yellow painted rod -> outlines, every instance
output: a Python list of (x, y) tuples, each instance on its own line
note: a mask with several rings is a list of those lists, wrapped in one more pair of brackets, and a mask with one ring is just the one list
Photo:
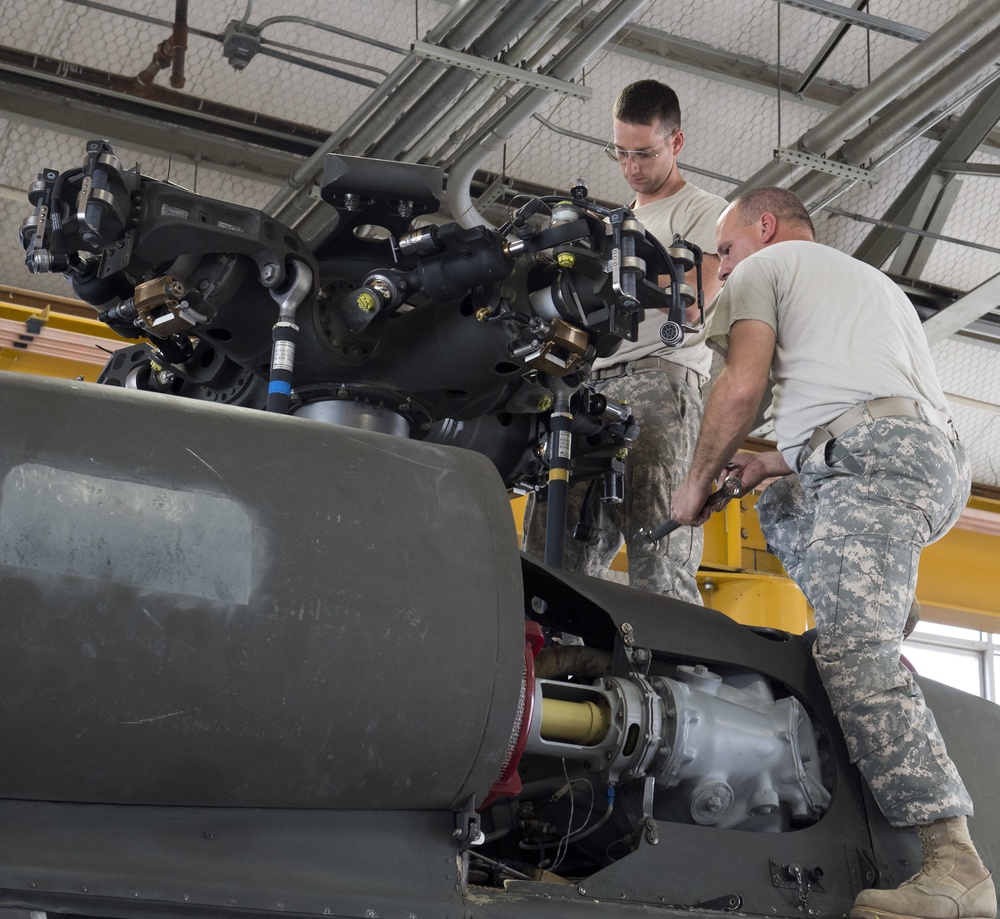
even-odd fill
[(604, 738), (610, 726), (610, 713), (606, 707), (589, 701), (577, 702), (543, 698), (540, 732), (543, 738), (547, 740), (576, 743), (583, 745), (593, 745)]

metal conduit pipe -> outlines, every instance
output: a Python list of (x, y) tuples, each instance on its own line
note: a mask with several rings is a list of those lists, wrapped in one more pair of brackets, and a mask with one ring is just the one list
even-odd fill
[[(438, 62), (418, 59), (411, 56), (416, 63), (406, 82), (398, 87), (378, 110), (364, 122), (344, 146), (344, 152), (355, 155), (369, 155), (387, 159), (393, 159), (396, 154), (381, 150), (376, 146), (387, 132), (396, 130), (399, 119), (408, 119), (410, 126), (408, 130), (415, 130), (409, 115), (415, 105), (435, 94), (432, 87), (450, 72), (448, 65)], [(480, 12), (478, 16), (474, 3), (469, 3), (462, 18), (455, 21), (449, 29), (433, 29), (427, 36), (427, 42), (462, 51), (470, 46), (487, 27)], [(426, 130), (427, 118), (416, 126), (418, 132)]]
[(428, 88), (436, 84), (448, 71), (448, 66), (440, 62), (418, 59), (411, 55), (412, 65), (411, 70), (405, 81), (398, 84), (392, 94), (380, 98), (381, 105), (371, 113), (343, 143), (341, 152), (351, 155), (382, 156), (375, 150), (380, 138), (393, 127), (398, 118), (428, 93)]
[[(406, 145), (427, 132), (436, 110), (447, 107), (476, 76), (470, 73), (452, 69), (444, 63), (413, 58), (415, 64), (410, 75), (358, 129), (343, 145), (342, 152), (354, 155), (365, 155), (386, 159), (396, 159)], [(455, 50), (464, 50), (487, 34), (497, 33), (501, 36), (500, 44), (487, 40), (487, 44), (496, 46), (490, 56), (499, 52), (510, 36), (508, 30), (520, 28), (530, 15), (523, 12), (524, 8), (532, 5), (533, 1), (510, 4), (497, 20), (484, 26), (483, 17), (470, 5), (464, 18), (447, 30), (435, 29), (426, 36), (429, 43), (442, 45)]]
[[(503, 97), (505, 84), (497, 77), (483, 76), (470, 90), (463, 99), (462, 108), (453, 107), (436, 122), (433, 132), (428, 132), (404, 152), (408, 160), (418, 162), (428, 155), (432, 162), (440, 162), (446, 158), (446, 152), (457, 143), (453, 136), (461, 125), (466, 125), (468, 121), (467, 112), (488, 110), (491, 105)], [(538, 20), (535, 26), (519, 38), (501, 58), (504, 63), (513, 64), (523, 60), (526, 68), (533, 69), (533, 63), (529, 58), (535, 53), (536, 47), (546, 43), (550, 31), (562, 22), (563, 18), (577, 6), (578, 0), (560, 0)]]
[[(561, 0), (539, 22), (537, 28), (524, 35), (503, 57), (504, 63), (514, 63), (522, 59), (524, 69), (539, 72), (543, 69), (540, 65), (555, 45), (578, 28), (581, 22), (600, 6), (603, 0), (589, 0), (582, 6), (578, 6), (578, 0)], [(502, 102), (507, 96), (508, 91), (505, 84), (497, 79), (484, 78), (474, 91), (479, 110), (488, 110), (496, 103)], [(436, 151), (431, 161), (440, 162), (446, 159), (447, 144), (443, 144)], [(544, 31), (550, 22), (559, 21), (559, 28), (549, 37)], [(472, 132), (473, 127), (469, 126), (466, 135)], [(450, 121), (458, 120), (449, 116)]]
[(803, 149), (816, 153), (824, 153), (858, 128), (883, 108), (893, 102), (917, 81), (928, 75), (966, 44), (974, 34), (989, 24), (990, 20), (1000, 16), (1000, 0), (974, 0), (966, 8), (857, 93), (825, 119), (804, 134), (802, 140)]
[(797, 178), (807, 171), (806, 167), (796, 164), (787, 163), (773, 157), (768, 163), (728, 194), (726, 198), (730, 201), (750, 190), (757, 187), (782, 186)]
[[(309, 195), (309, 187), (322, 169), (325, 156), (336, 149), (385, 107), (388, 99), (394, 101), (397, 90), (420, 63), (413, 55), (408, 55), (390, 75), (316, 151), (289, 179), (285, 186), (275, 193), (264, 209), (266, 213), (293, 227), (303, 215), (311, 211), (315, 204)], [(481, 11), (477, 14), (477, 0), (463, 0), (453, 7), (427, 35), (427, 41), (439, 43), (452, 34), (461, 34), (463, 27), (471, 29), (477, 18), (481, 21)]]
[[(580, 47), (588, 47), (595, 34), (607, 40), (602, 24), (624, 0), (610, 0), (604, 12), (595, 12), (606, 0), (586, 0), (586, 4), (565, 22), (560, 30), (559, 37), (577, 30), (578, 34), (557, 53), (549, 56), (557, 36), (550, 38), (526, 63), (532, 70), (569, 81), (577, 75), (575, 69), (568, 65), (569, 59), (566, 55), (577, 55)], [(523, 88), (508, 105), (508, 109), (516, 104), (525, 96), (537, 91), (549, 95), (548, 91)], [(494, 115), (492, 121), (481, 129), (483, 134), (487, 133), (508, 115), (502, 111)], [(592, 16), (590, 24), (578, 29), (580, 22), (588, 15)], [(591, 56), (598, 48), (589, 51)], [(547, 63), (541, 63), (548, 57)]]
[[(983, 37), (958, 58), (949, 63), (936, 74), (934, 80), (924, 84), (871, 125), (842, 146), (835, 158), (851, 165), (860, 165), (875, 155), (880, 148), (917, 124), (934, 110), (959, 87), (969, 82), (997, 61), (1000, 56), (1000, 26)], [(842, 180), (837, 177), (821, 173), (812, 173), (793, 186), (793, 190), (806, 202), (814, 200)]]
[(313, 209), (316, 203), (310, 196), (310, 186), (323, 167), (324, 157), (339, 147), (364, 122), (407, 76), (413, 69), (415, 59), (408, 57), (390, 75), (333, 134), (328, 137), (306, 161), (290, 176), (285, 185), (275, 193), (262, 210), (291, 228), (295, 228), (302, 217)]
[[(523, 66), (529, 70), (536, 70), (539, 62), (553, 43), (569, 34), (600, 0), (591, 0), (583, 7), (578, 7), (578, 0), (560, 0), (538, 21), (537, 26), (520, 38), (503, 57), (505, 63), (524, 62)], [(430, 146), (436, 138), (427, 137), (409, 152), (416, 159), (429, 155), (431, 162), (443, 162), (458, 144), (472, 133), (474, 127), (467, 124), (463, 137), (457, 138), (453, 135), (459, 123), (467, 120), (463, 110), (448, 113), (438, 124), (437, 134), (446, 136), (437, 147)], [(507, 94), (506, 84), (495, 78), (483, 77), (469, 95), (467, 106), (479, 111), (488, 111), (503, 101)], [(549, 37), (550, 24), (558, 25), (556, 31)]]
[[(450, 169), (446, 193), (447, 201), (454, 219), (466, 227), (490, 223), (476, 209), (471, 198), (471, 185), (474, 174), (485, 157), (506, 142), (513, 134), (550, 96), (550, 91), (538, 89), (525, 89), (487, 133), (471, 143), (458, 157)], [(618, 0), (598, 16), (570, 48), (564, 51), (549, 72), (553, 77), (568, 80), (634, 16), (648, 4), (649, 0)]]
[(524, 61), (526, 67), (533, 68), (537, 63), (536, 56), (540, 57), (551, 42), (560, 40), (570, 33), (584, 16), (589, 6), (580, 6), (578, 0), (558, 0), (539, 20), (536, 27), (525, 34), (514, 43), (504, 57), (507, 62), (516, 64), (520, 60)]
[[(949, 21), (802, 136), (795, 146), (808, 152), (823, 154), (866, 122), (914, 83), (929, 74), (1000, 13), (1000, 0), (975, 0)], [(803, 171), (803, 167), (772, 160), (735, 190), (730, 197), (734, 197), (752, 188), (780, 184)]]
[(465, 93), (477, 78), (474, 72), (445, 67), (443, 72), (439, 75), (433, 86), (425, 87), (406, 109), (405, 113), (371, 149), (370, 155), (382, 159), (393, 160), (398, 158), (407, 145), (425, 135), (436, 131), (436, 119), (441, 110), (454, 108), (461, 111), (466, 120), (474, 114), (475, 108), (468, 105)]
[[(344, 152), (355, 155), (367, 155), (392, 158), (375, 151), (375, 144), (388, 131), (420, 100), (428, 94), (430, 88), (448, 72), (448, 65), (430, 60), (422, 60), (411, 54), (409, 58), (413, 63), (412, 71), (405, 82), (399, 85), (392, 94), (384, 97), (384, 104), (360, 125), (357, 131), (344, 146)], [(428, 34), (426, 41), (456, 50), (465, 49), (482, 30), (484, 26), (481, 15), (476, 15), (472, 4), (468, 4), (467, 15), (448, 30), (435, 30)]]
[(882, 146), (916, 124), (955, 92), (956, 87), (966, 84), (1000, 59), (1000, 26), (979, 40), (963, 54), (940, 70), (932, 81), (924, 85), (879, 118), (876, 122), (843, 145), (840, 152), (841, 159), (852, 164), (860, 164), (871, 158)]
[(530, 26), (544, 11), (550, 4), (550, 0), (522, 0), (521, 4), (511, 4), (473, 44), (471, 52), (479, 56), (492, 59), (513, 42), (519, 34)]
[(446, 159), (449, 152), (465, 138), (456, 136), (459, 129), (466, 128), (465, 137), (473, 128), (470, 122), (469, 112), (485, 112), (505, 95), (506, 82), (497, 77), (483, 76), (463, 96), (463, 105), (453, 107), (440, 118), (433, 126), (433, 130), (426, 133), (404, 152), (403, 156), (407, 161), (420, 162), (426, 160), (435, 164)]
[[(791, 186), (791, 190), (798, 194), (807, 205), (810, 215), (829, 209), (829, 205), (859, 183), (860, 179), (840, 180), (842, 184), (831, 189), (829, 177), (819, 173), (812, 173)], [(1000, 79), (1000, 69), (994, 75), (977, 86), (973, 92), (968, 92), (945, 109), (936, 113), (934, 118), (928, 123), (915, 128), (913, 133), (870, 162), (869, 168), (875, 170), (944, 118), (948, 117), (954, 109), (959, 107)]]
[(464, 44), (468, 42), (482, 24), (482, 12), (479, 0), (459, 0), (437, 25), (428, 30), (425, 40), (432, 43), (449, 43), (453, 41), (458, 41)]
[[(548, 19), (554, 19), (553, 13), (566, 11), (567, 16), (560, 15), (561, 22), (558, 29), (549, 37), (542, 36), (537, 49), (532, 49), (530, 41), (521, 41), (504, 56), (508, 63), (518, 60), (519, 56), (524, 57), (524, 68), (538, 72), (542, 71), (542, 61), (548, 59), (553, 48), (599, 8), (603, 0), (589, 0), (582, 6), (578, 5), (578, 0), (564, 0), (551, 10)], [(499, 88), (492, 88), (492, 98), (480, 106), (486, 110), (505, 99), (508, 90), (502, 84)], [(440, 162), (446, 159), (447, 146), (443, 146), (434, 153), (433, 162)], [(524, 39), (532, 39), (534, 35), (526, 35)]]
[(557, 32), (543, 45), (534, 54), (528, 65), (534, 68), (540, 66), (542, 61), (551, 56), (556, 45), (574, 30), (580, 28), (589, 16), (595, 13), (600, 5), (600, 0), (587, 0), (568, 16), (561, 29)]
[[(384, 159), (396, 159), (406, 146), (430, 130), (442, 110), (451, 105), (478, 79), (474, 72), (450, 67), (431, 87), (424, 87), (423, 92), (373, 148), (372, 155)], [(470, 50), (477, 56), (491, 61), (509, 44), (511, 40), (534, 20), (547, 4), (549, 0), (521, 0), (512, 4), (475, 39)], [(476, 112), (463, 100), (457, 106), (467, 112)]]

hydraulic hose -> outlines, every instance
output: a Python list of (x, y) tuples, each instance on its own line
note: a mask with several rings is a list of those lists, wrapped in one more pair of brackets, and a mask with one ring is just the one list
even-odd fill
[(551, 377), (551, 388), (555, 397), (550, 419), (549, 464), (544, 563), (552, 567), (561, 568), (565, 561), (565, 540), (572, 438), (571, 429), (573, 417), (570, 407), (571, 390), (560, 380)]
[(295, 347), (299, 328), (295, 321), (298, 307), (312, 288), (312, 276), (303, 263), (295, 260), (292, 264), (292, 279), (282, 293), (271, 291), (272, 297), (279, 303), (279, 317), (272, 330), (272, 353), (266, 411), (287, 414), (289, 409), (295, 356)]

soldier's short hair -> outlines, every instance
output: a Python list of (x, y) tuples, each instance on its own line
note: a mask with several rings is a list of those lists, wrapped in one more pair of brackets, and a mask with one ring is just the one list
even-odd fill
[(810, 216), (801, 199), (793, 192), (787, 189), (776, 187), (759, 187), (751, 190), (738, 197), (734, 202), (736, 212), (743, 225), (755, 222), (764, 213), (771, 213), (784, 223), (797, 223), (807, 227), (811, 235), (815, 235), (815, 229)]
[(652, 125), (659, 120), (665, 135), (681, 129), (681, 114), (679, 101), (676, 92), (669, 86), (656, 80), (642, 80), (630, 84), (621, 90), (616, 100), (613, 111), (614, 119), (631, 124)]

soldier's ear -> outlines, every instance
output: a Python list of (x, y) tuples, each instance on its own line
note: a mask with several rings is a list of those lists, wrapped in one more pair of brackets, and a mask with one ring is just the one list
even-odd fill
[(777, 231), (778, 222), (775, 215), (767, 212), (764, 212), (759, 219), (760, 235), (760, 240), (762, 244), (767, 244), (773, 239)]

